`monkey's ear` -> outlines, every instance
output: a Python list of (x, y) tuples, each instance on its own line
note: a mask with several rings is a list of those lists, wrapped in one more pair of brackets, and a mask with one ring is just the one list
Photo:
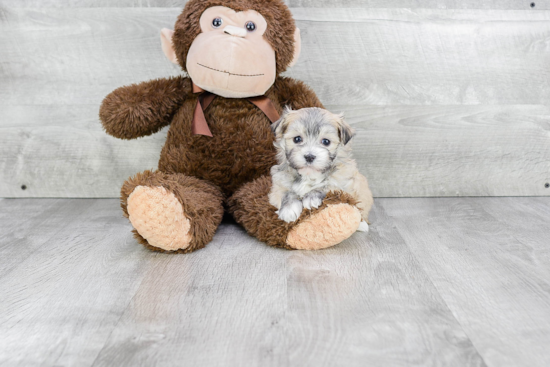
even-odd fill
[(293, 67), (297, 62), (299, 58), (301, 51), (301, 39), (300, 28), (296, 27), (294, 35), (294, 53), (293, 58), (291, 62), (288, 67)]
[(287, 118), (289, 114), (294, 111), (289, 107), (287, 106), (284, 110), (282, 116), (275, 122), (271, 125), (271, 128), (277, 139), (281, 138), (284, 133), (289, 122)]
[(341, 142), (345, 145), (355, 136), (355, 132), (351, 126), (346, 122), (344, 118), (344, 113), (337, 115), (337, 121)]
[(172, 40), (173, 34), (174, 36), (174, 31), (171, 30), (164, 27), (161, 31), (161, 43), (162, 49), (165, 55), (171, 62), (175, 64), (179, 64), (176, 55), (173, 45)]

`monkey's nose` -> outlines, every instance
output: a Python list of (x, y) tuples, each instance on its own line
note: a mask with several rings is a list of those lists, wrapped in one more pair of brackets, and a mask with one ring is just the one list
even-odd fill
[(224, 33), (229, 34), (229, 35), (243, 38), (246, 37), (247, 33), (247, 31), (245, 28), (228, 25), (224, 29)]
[(305, 159), (307, 163), (312, 163), (315, 159), (317, 157), (311, 154), (308, 154), (304, 156)]

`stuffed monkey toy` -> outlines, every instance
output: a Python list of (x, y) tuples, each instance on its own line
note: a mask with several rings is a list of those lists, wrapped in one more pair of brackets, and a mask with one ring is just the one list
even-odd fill
[(134, 139), (155, 133), (165, 126), (170, 125), (157, 170), (139, 173), (125, 181), (121, 190), (121, 204), (124, 214), (133, 226), (136, 239), (151, 250), (176, 253), (187, 253), (203, 247), (211, 241), (226, 210), (251, 234), (269, 245), (291, 249), (322, 249), (338, 244), (356, 231), (362, 218), (352, 197), (344, 193), (330, 193), (318, 209), (305, 210), (297, 221), (289, 223), (280, 220), (267, 199), (271, 186), (270, 168), (276, 164), (274, 140), (271, 124), (278, 119), (285, 106), (295, 109), (307, 107), (323, 107), (314, 92), (301, 82), (279, 75), (298, 60), (301, 46), (300, 33), (289, 10), (282, 0), (189, 0), (177, 20), (174, 31), (164, 29), (161, 33), (162, 48), (168, 59), (179, 65), (188, 76), (160, 79), (118, 88), (105, 98), (100, 109), (100, 119), (107, 133), (120, 139)]

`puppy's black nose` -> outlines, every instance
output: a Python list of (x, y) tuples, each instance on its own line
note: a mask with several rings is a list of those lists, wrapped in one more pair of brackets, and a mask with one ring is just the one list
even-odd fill
[(308, 154), (304, 156), (305, 159), (307, 163), (312, 163), (315, 159), (316, 157), (315, 156), (311, 154)]

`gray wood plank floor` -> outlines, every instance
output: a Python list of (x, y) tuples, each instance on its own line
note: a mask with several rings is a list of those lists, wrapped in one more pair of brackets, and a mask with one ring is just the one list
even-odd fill
[(358, 233), (335, 248), (314, 252), (288, 251), (268, 247), (249, 236), (229, 219), (225, 220), (212, 243), (204, 249), (188, 255), (168, 255), (149, 252), (136, 243), (115, 199), (0, 199), (0, 366), (17, 366), (365, 366), (550, 366), (550, 220), (550, 198), (414, 198), (410, 199), (377, 199), (370, 233)]

